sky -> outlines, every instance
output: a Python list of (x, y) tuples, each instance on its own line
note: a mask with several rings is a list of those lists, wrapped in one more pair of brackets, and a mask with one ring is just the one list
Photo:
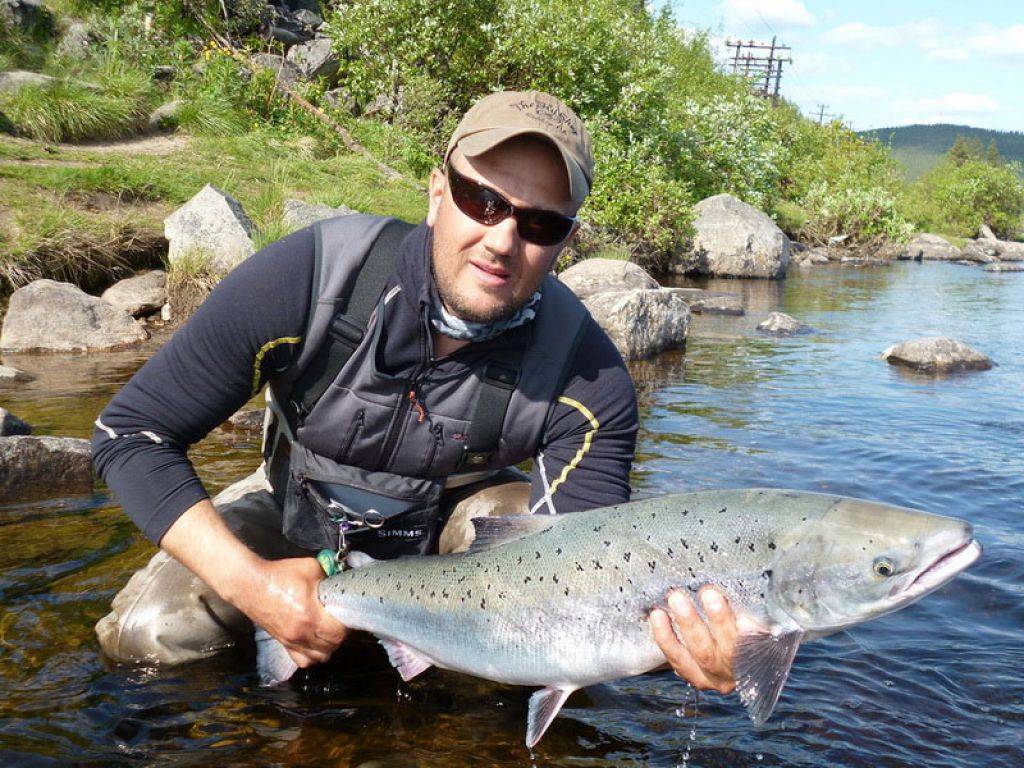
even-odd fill
[(726, 39), (771, 41), (774, 34), (779, 43), (790, 46), (792, 63), (783, 66), (780, 92), (808, 115), (818, 116), (819, 104), (856, 130), (921, 123), (953, 123), (1000, 130), (1024, 131), (1024, 0), (967, 1), (935, 0), (698, 0), (663, 0), (654, 6), (670, 5), (680, 26), (710, 31), (723, 63), (729, 58), (723, 44)]

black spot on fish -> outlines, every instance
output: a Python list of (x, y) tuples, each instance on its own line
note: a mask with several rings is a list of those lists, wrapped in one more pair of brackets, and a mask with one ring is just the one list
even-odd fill
[(565, 596), (568, 596), (570, 592), (569, 588), (567, 586), (565, 589), (564, 587), (564, 592)]
[(704, 524), (704, 519), (702, 518), (699, 519), (699, 524), (702, 525)]
[(688, 544), (686, 540), (681, 538), (680, 542), (683, 547), (683, 548), (688, 550), (689, 548)]
[(631, 556), (631, 552), (625, 552), (623, 556), (624, 560), (628, 563), (630, 560)]
[(466, 598), (471, 598), (472, 596), (472, 592), (471, 590), (467, 590), (466, 596), (468, 597)]
[(486, 608), (486, 603), (484, 599), (482, 599), (480, 603), (480, 606), (481, 610), (487, 609)]
[(803, 517), (801, 518), (802, 522), (806, 522), (807, 521), (807, 517)]
[(538, 551), (536, 551), (535, 554), (535, 559), (539, 559), (541, 557), (541, 553)]
[(667, 547), (666, 553), (668, 557), (673, 558), (674, 552), (674, 551), (671, 547)]
[(760, 592), (759, 595), (761, 599), (763, 599), (765, 598), (765, 594), (762, 592)]
[(524, 578), (524, 584), (529, 582), (532, 581), (532, 578), (528, 576)]
[(553, 574), (552, 577), (552, 581), (557, 584), (559, 582), (558, 576)]
[(699, 562), (703, 564), (705, 561), (703, 553), (698, 553)]
[(656, 569), (656, 561), (648, 561), (647, 565), (651, 572), (654, 573)]
[(652, 537), (651, 534), (649, 534), (645, 537), (646, 539), (646, 541), (650, 542)]
[(411, 588), (410, 587), (409, 592), (410, 597), (413, 597), (415, 593), (413, 588)]
[(719, 548), (716, 542), (712, 541), (710, 547), (712, 551), (717, 553), (719, 549)]
[(382, 596), (379, 596), (378, 601), (379, 599), (379, 604), (383, 605), (384, 601)]
[(544, 576), (540, 576), (538, 580), (539, 582), (543, 582), (544, 580)]
[(652, 519), (656, 518), (656, 513), (654, 512), (649, 513), (651, 514)]
[(638, 525), (634, 523), (633, 525), (632, 523), (632, 529), (634, 530), (638, 530)]
[(618, 589), (621, 594), (622, 592), (623, 594), (624, 590), (623, 586), (619, 585)]
[(695, 578), (695, 573), (693, 569), (693, 568), (688, 566), (688, 573), (689, 571), (691, 577)]
[(611, 542), (607, 540), (606, 539), (603, 543), (605, 547), (609, 547), (611, 546)]
[(600, 526), (596, 526), (592, 529), (594, 533), (602, 531), (603, 525), (598, 525)]
[(498, 594), (498, 598), (502, 600), (506, 599), (506, 593), (503, 591), (499, 591)]
[(682, 516), (687, 516), (689, 513), (689, 511), (684, 508), (682, 514), (684, 515)]
[(436, 592), (432, 590), (430, 593), (430, 597), (433, 598), (436, 596)]
[(773, 542), (769, 542), (768, 547), (771, 550), (776, 550), (776, 544)]
[(561, 555), (563, 551), (560, 547), (556, 549), (556, 553), (557, 555)]
[(446, 590), (442, 590), (442, 594), (444, 598), (448, 598), (449, 596), (449, 592)]
[(594, 562), (595, 566), (595, 570), (598, 570), (603, 569), (599, 561), (595, 559), (593, 562)]
[(762, 572), (762, 577), (766, 579), (766, 580), (771, 578), (773, 573), (772, 569), (767, 569)]
[(725, 513), (727, 510), (728, 509), (724, 507), (717, 512), (720, 514)]
[(749, 543), (748, 545), (748, 549), (752, 552), (756, 551), (753, 543)]
[(462, 583), (466, 580), (467, 576), (466, 575), (462, 575), (458, 580), (458, 583)]
[(584, 569), (580, 562), (576, 562), (575, 565), (576, 565), (576, 569), (581, 572), (585, 570)]
[(734, 539), (734, 543), (739, 544), (740, 542), (740, 537), (738, 536)]
[(517, 562), (518, 564), (522, 564), (522, 555), (518, 556)]

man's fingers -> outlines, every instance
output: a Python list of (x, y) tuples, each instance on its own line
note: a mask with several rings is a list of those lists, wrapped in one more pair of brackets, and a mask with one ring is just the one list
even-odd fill
[(671, 621), (667, 613), (661, 609), (653, 609), (650, 614), (649, 621), (651, 625), (654, 639), (677, 675), (684, 679), (696, 688), (705, 689), (713, 686), (693, 659), (687, 650), (679, 641), (672, 627)]
[(674, 589), (668, 596), (668, 604), (679, 632), (680, 640), (699, 667), (708, 675), (715, 675), (718, 665), (717, 648), (707, 626), (699, 615), (688, 593)]

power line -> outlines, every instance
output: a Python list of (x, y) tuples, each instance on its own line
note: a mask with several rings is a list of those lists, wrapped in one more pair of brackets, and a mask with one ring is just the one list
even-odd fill
[[(783, 65), (792, 62), (790, 55), (791, 47), (777, 44), (777, 37), (773, 36), (770, 44), (759, 43), (752, 40), (746, 42), (726, 40), (726, 47), (736, 50), (732, 57), (732, 73), (741, 74), (752, 82), (756, 91), (764, 97), (778, 101)], [(767, 55), (761, 52), (768, 51)]]

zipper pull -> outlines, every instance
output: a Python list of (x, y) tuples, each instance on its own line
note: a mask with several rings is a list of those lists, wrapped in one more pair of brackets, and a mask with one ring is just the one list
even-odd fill
[(426, 416), (426, 411), (422, 404), (418, 401), (415, 389), (415, 385), (413, 385), (408, 392), (408, 398), (410, 402), (415, 408), (418, 414), (418, 423), (422, 423)]

